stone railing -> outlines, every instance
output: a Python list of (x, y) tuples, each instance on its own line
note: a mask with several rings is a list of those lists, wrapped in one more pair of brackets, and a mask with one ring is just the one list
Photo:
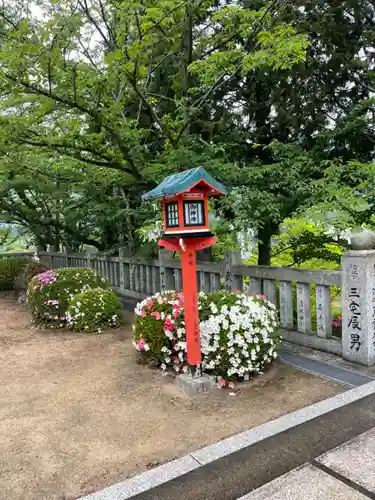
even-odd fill
[[(249, 293), (260, 293), (277, 306), (283, 336), (287, 341), (343, 356), (345, 359), (368, 366), (375, 365), (375, 250), (353, 250), (342, 255), (342, 271), (322, 270), (312, 270), (243, 265), (237, 253), (228, 254), (224, 261), (216, 263), (197, 262), (197, 281), (199, 289), (206, 292), (222, 289), (231, 290), (242, 290)], [(133, 257), (125, 257), (122, 252), (116, 257), (94, 254), (39, 252), (40, 260), (53, 268), (74, 267), (92, 267), (109, 280), (117, 293), (126, 299), (139, 300), (155, 292), (182, 288), (181, 262), (170, 258), (171, 254), (161, 249), (158, 259), (149, 260)], [(332, 287), (335, 287), (335, 300), (342, 309), (342, 339), (332, 335), (332, 304), (331, 295)]]
[(240, 285), (245, 275), (249, 280), (250, 293), (263, 293), (266, 299), (274, 303), (278, 309), (283, 338), (291, 342), (340, 355), (342, 351), (341, 340), (337, 337), (332, 337), (332, 311), (331, 288), (336, 287), (335, 296), (339, 298), (342, 276), (341, 271), (325, 270), (313, 270), (244, 265), (234, 267), (233, 271), (238, 275), (234, 278)]
[[(237, 253), (227, 254), (225, 261), (219, 262), (197, 262), (197, 281), (199, 290), (209, 292), (221, 289), (238, 290), (262, 294), (278, 307), (283, 337), (292, 342), (340, 355), (342, 351), (340, 339), (332, 336), (331, 297), (330, 290), (332, 286), (341, 287), (341, 272), (325, 270), (320, 271), (247, 265), (242, 264)], [(170, 253), (161, 249), (158, 260), (147, 260), (140, 258), (121, 256), (113, 257), (97, 254), (49, 253), (40, 252), (40, 259), (55, 268), (70, 267), (92, 267), (109, 280), (117, 293), (126, 299), (140, 300), (159, 291), (182, 289), (181, 261), (170, 258)], [(312, 303), (316, 303), (314, 313), (312, 315)]]

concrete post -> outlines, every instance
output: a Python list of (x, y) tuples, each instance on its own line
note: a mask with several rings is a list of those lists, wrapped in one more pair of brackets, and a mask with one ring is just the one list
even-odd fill
[(375, 274), (374, 270), (375, 262), (375, 250), (353, 250), (342, 255), (342, 307), (343, 315), (342, 332), (342, 343), (343, 357), (351, 361), (367, 366), (371, 366), (375, 364), (375, 284), (374, 280)]

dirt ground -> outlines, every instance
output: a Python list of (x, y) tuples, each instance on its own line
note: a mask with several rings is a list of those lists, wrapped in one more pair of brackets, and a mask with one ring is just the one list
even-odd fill
[(237, 391), (235, 397), (226, 390), (217, 389), (214, 393), (191, 400), (179, 392), (171, 378), (135, 363), (135, 355), (131, 342), (131, 329), (127, 327), (97, 336), (91, 335), (41, 331), (30, 327), (30, 317), (11, 296), (1, 294), (0, 302), (0, 500), (67, 500), (94, 491), (223, 438), (344, 391), (342, 386), (279, 364), (267, 374)]

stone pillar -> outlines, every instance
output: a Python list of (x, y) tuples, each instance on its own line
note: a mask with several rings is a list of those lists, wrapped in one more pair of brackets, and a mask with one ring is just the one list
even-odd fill
[(238, 290), (243, 290), (243, 280), (242, 276), (237, 276), (233, 274), (233, 267), (242, 263), (240, 251), (233, 251), (225, 254), (224, 269), (223, 277), (224, 279), (224, 286), (225, 290), (229, 291)]
[(342, 343), (343, 357), (348, 360), (367, 366), (371, 366), (375, 364), (375, 274), (374, 270), (375, 262), (375, 250), (353, 250), (342, 255), (342, 288), (341, 292), (342, 300), (343, 321), (342, 326)]
[(119, 275), (120, 287), (123, 291), (125, 288), (125, 281), (124, 262), (124, 258), (125, 252), (124, 248), (120, 248), (118, 252), (119, 260)]
[(163, 293), (167, 290), (166, 281), (166, 271), (165, 264), (166, 254), (167, 250), (160, 248), (159, 251), (159, 268), (160, 288), (159, 292)]
[(65, 263), (65, 267), (68, 268), (69, 266), (69, 256), (72, 252), (72, 248), (68, 246), (64, 248)]

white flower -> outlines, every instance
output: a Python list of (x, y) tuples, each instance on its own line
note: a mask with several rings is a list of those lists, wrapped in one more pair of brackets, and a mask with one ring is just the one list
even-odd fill
[(217, 314), (218, 313), (218, 309), (215, 303), (213, 302), (211, 302), (210, 307), (213, 314)]

